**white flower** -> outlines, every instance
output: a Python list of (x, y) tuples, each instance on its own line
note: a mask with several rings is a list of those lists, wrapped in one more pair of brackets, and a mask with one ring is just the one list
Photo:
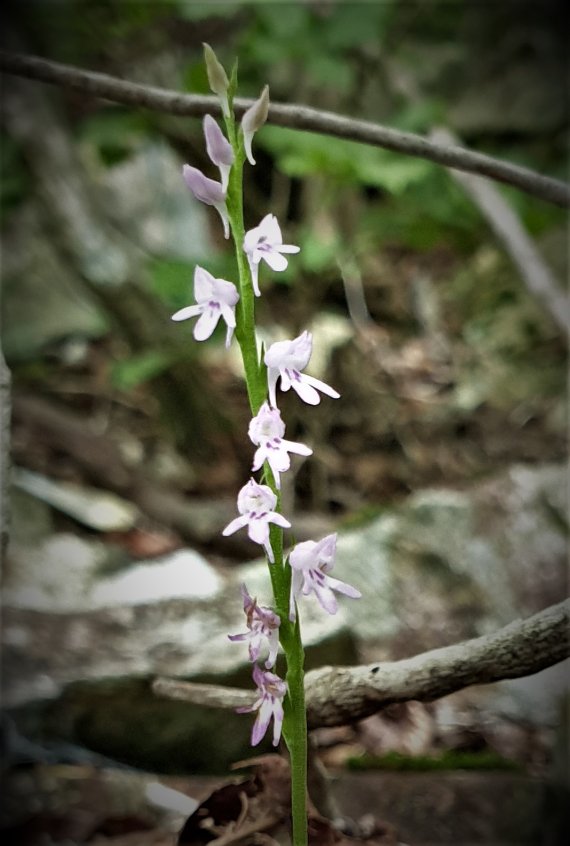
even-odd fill
[(223, 531), (222, 535), (227, 536), (246, 526), (248, 527), (248, 535), (251, 540), (263, 546), (270, 562), (274, 564), (274, 558), (269, 538), (269, 522), (288, 529), (291, 525), (289, 521), (279, 513), (273, 510), (277, 503), (277, 498), (269, 486), (257, 484), (253, 478), (239, 491), (237, 502), (238, 510), (241, 515), (230, 522)]
[(230, 170), (234, 160), (234, 153), (231, 145), (222, 132), (217, 123), (210, 115), (205, 115), (203, 123), (204, 133), (208, 155), (212, 161), (219, 169), (221, 177), (221, 186), (223, 191), (226, 192), (228, 184)]
[(200, 266), (196, 266), (194, 276), (194, 294), (197, 305), (184, 307), (171, 316), (173, 320), (180, 321), (200, 315), (193, 331), (194, 338), (199, 341), (204, 340), (211, 336), (220, 318), (223, 318), (227, 326), (226, 347), (229, 347), (234, 329), (236, 325), (235, 312), (235, 307), (239, 299), (239, 295), (235, 285), (229, 281), (214, 278), (209, 272)]
[(251, 420), (248, 433), (251, 440), (258, 448), (255, 454), (252, 470), (259, 470), (264, 461), (268, 461), (274, 476), (276, 486), (280, 489), (280, 473), (287, 471), (290, 467), (290, 461), (289, 452), (307, 456), (312, 454), (313, 450), (303, 444), (284, 439), (285, 427), (278, 409), (269, 407), (268, 403), (263, 403), (257, 415)]
[(301, 594), (307, 596), (313, 592), (321, 606), (330, 614), (335, 614), (338, 607), (334, 592), (336, 591), (352, 598), (360, 598), (361, 594), (357, 589), (328, 575), (334, 565), (337, 533), (326, 536), (320, 542), (308, 541), (297, 544), (290, 553), (289, 562), (292, 569), (292, 574), (290, 600), (290, 620), (294, 621), (296, 616), (295, 604)]
[(251, 271), (253, 288), (256, 296), (260, 296), (258, 277), (259, 264), (262, 259), (275, 271), (284, 271), (289, 263), (282, 253), (296, 253), (300, 250), (299, 246), (283, 244), (281, 231), (276, 217), (271, 214), (267, 214), (258, 226), (248, 231), (245, 235), (243, 249), (247, 256)]
[(266, 352), (264, 360), (268, 370), (268, 380), (269, 400), (272, 407), (276, 408), (276, 389), (277, 381), (281, 376), (281, 391), (287, 391), (292, 387), (303, 401), (311, 405), (317, 405), (320, 401), (319, 391), (333, 398), (339, 398), (340, 394), (324, 382), (301, 372), (308, 364), (312, 351), (312, 335), (306, 331), (295, 339), (278, 342), (271, 345)]
[(241, 585), (241, 589), (246, 617), (248, 632), (235, 635), (227, 635), (232, 642), (249, 640), (249, 657), (251, 662), (256, 662), (266, 642), (269, 653), (265, 665), (268, 670), (275, 665), (279, 644), (279, 635), (280, 617), (269, 608), (257, 605), (257, 601), (250, 596), (245, 585)]
[(275, 674), (268, 671), (263, 671), (256, 664), (253, 670), (253, 679), (257, 686), (259, 696), (253, 705), (236, 708), (237, 713), (258, 712), (252, 731), (251, 743), (254, 747), (263, 739), (272, 717), (274, 721), (273, 736), (273, 745), (277, 747), (281, 735), (284, 713), (282, 701), (287, 691), (287, 684)]

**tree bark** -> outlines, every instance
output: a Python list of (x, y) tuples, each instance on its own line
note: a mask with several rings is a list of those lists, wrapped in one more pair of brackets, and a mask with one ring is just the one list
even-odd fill
[[(431, 701), (476, 684), (487, 684), (506, 679), (528, 676), (564, 660), (569, 654), (570, 600), (550, 607), (527, 619), (515, 621), (495, 633), (421, 654), (394, 663), (380, 663), (351, 667), (323, 667), (308, 673), (306, 677), (306, 699), (308, 727), (313, 728), (348, 724), (372, 715), (389, 705), (413, 700)], [(249, 691), (157, 678), (152, 689), (158, 695), (219, 708), (231, 709), (252, 703), (254, 695)]]
[[(269, 111), (268, 121), (277, 125), (315, 132), (381, 147), (407, 155), (423, 158), (448, 167), (485, 176), (516, 187), (544, 200), (565, 207), (570, 207), (570, 188), (567, 184), (484, 154), (476, 153), (459, 146), (436, 144), (421, 136), (372, 123), (298, 105), (272, 104)], [(0, 68), (6, 72), (70, 88), (113, 101), (175, 115), (202, 116), (207, 113), (220, 114), (220, 106), (217, 97), (184, 94), (155, 87), (131, 83), (102, 73), (98, 73), (24, 54), (0, 51)], [(237, 98), (234, 102), (236, 113), (240, 117), (253, 101)]]

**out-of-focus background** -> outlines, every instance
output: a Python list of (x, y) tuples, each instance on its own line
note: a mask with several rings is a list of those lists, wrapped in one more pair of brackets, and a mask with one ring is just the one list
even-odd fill
[[(3, 825), (19, 843), (124, 843), (129, 829), (141, 844), (157, 823), (141, 795), (148, 771), (198, 792), (248, 753), (250, 719), (155, 698), (149, 682), (157, 674), (251, 686), (245, 651), (226, 636), (243, 629), (239, 584), (268, 601), (266, 570), (244, 532), (224, 539), (219, 532), (235, 514), (235, 494), (249, 477), (253, 448), (245, 436), (249, 417), (237, 346), (226, 352), (221, 331), (202, 345), (192, 341), (192, 325), (171, 323), (168, 315), (192, 301), (192, 275), (197, 262), (219, 277), (235, 279), (234, 257), (214, 211), (196, 202), (180, 178), (184, 161), (216, 175), (206, 156), (201, 122), (103, 102), (85, 94), (5, 75), (2, 79), (2, 345), (12, 377), (12, 469), (10, 542), (3, 572), (3, 746), (10, 777)], [(568, 276), (566, 212), (514, 189), (494, 185), (484, 211), (466, 180), (429, 162), (333, 138), (266, 125), (255, 137), (256, 167), (246, 169), (245, 215), (248, 228), (272, 211), (281, 223), (285, 241), (302, 247), (282, 275), (262, 271), (257, 313), (260, 337), (267, 343), (310, 329), (314, 336), (313, 374), (336, 386), (343, 398), (310, 409), (288, 393), (281, 402), (288, 438), (311, 444), (315, 454), (284, 477), (284, 502), (299, 541), (339, 531), (338, 576), (362, 589), (359, 604), (344, 601), (336, 618), (307, 607), (308, 667), (396, 659), (483, 634), (561, 600), (566, 592), (567, 505), (564, 480), (567, 348), (561, 327), (530, 289), (534, 279), (560, 290)], [(422, 134), (434, 134), (562, 179), (568, 170), (567, 25), (562, 3), (360, 2), (117, 2), (29, 0), (4, 4), (3, 46), (139, 82), (186, 92), (208, 93), (201, 42), (210, 42), (227, 69), (239, 57), (240, 96), (256, 96), (267, 81), (273, 102), (300, 103)], [(533, 678), (468, 690), (430, 705), (410, 703), (350, 727), (316, 731), (318, 753), (339, 779), (342, 812), (353, 817), (374, 811), (410, 843), (552, 843), (557, 791), (567, 777), (565, 668), (560, 665)], [(496, 234), (497, 221), (512, 227), (510, 210), (536, 260), (532, 268)]]

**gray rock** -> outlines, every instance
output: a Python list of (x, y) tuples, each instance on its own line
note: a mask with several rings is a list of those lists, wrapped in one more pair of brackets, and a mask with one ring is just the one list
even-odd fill
[[(225, 744), (215, 743), (223, 755), (236, 755), (247, 750), (247, 722), (234, 723), (232, 716), (153, 698), (148, 681), (155, 675), (169, 675), (250, 686), (250, 670), (243, 645), (230, 643), (226, 635), (244, 630), (239, 584), (244, 581), (262, 604), (270, 602), (266, 565), (260, 561), (227, 570), (212, 567), (200, 554), (188, 549), (110, 572), (102, 543), (56, 534), (35, 545), (14, 542), (10, 549), (4, 589), (4, 703), (23, 712), (41, 699), (52, 700), (39, 709), (57, 731), (104, 754), (153, 768), (189, 766), (190, 737), (200, 746), (192, 765), (209, 768), (213, 761), (203, 738), (223, 729)], [(437, 489), (423, 490), (361, 528), (341, 531), (334, 575), (362, 590), (362, 600), (341, 599), (337, 616), (326, 615), (311, 596), (302, 606), (303, 632), (309, 651), (308, 666), (399, 658), (496, 629), (516, 617), (528, 615), (564, 597), (566, 580), (565, 469), (555, 466), (518, 466), (462, 491)], [(132, 717), (141, 727), (134, 737), (124, 729)], [(553, 685), (548, 708), (560, 693)], [(530, 712), (547, 707), (542, 699)]]

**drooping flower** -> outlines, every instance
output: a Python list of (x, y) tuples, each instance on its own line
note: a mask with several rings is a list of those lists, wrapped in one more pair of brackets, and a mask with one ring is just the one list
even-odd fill
[(251, 662), (256, 662), (265, 644), (268, 648), (268, 657), (265, 663), (266, 668), (269, 669), (275, 665), (279, 644), (279, 634), (280, 618), (270, 608), (258, 605), (256, 600), (250, 596), (245, 585), (241, 585), (241, 589), (246, 617), (248, 631), (237, 635), (227, 635), (232, 642), (249, 640), (249, 657)]
[(292, 574), (290, 600), (290, 620), (294, 621), (296, 616), (295, 604), (301, 594), (307, 596), (313, 593), (324, 610), (331, 614), (335, 614), (338, 607), (334, 592), (341, 593), (352, 598), (360, 598), (361, 594), (357, 589), (327, 574), (333, 569), (337, 536), (335, 532), (318, 542), (308, 541), (297, 544), (290, 553), (289, 562), (292, 569)]
[(268, 461), (274, 476), (276, 487), (280, 489), (280, 473), (287, 471), (291, 464), (289, 452), (307, 456), (312, 454), (312, 449), (301, 443), (290, 441), (283, 438), (285, 431), (285, 425), (277, 408), (271, 408), (266, 401), (261, 407), (258, 414), (250, 421), (248, 433), (251, 440), (258, 448), (255, 454), (252, 468), (255, 472), (263, 465), (264, 461)]
[(257, 484), (253, 478), (238, 493), (237, 504), (240, 516), (231, 521), (221, 533), (225, 536), (232, 534), (241, 528), (247, 526), (249, 538), (264, 547), (269, 561), (274, 564), (274, 557), (269, 538), (269, 523), (273, 523), (284, 528), (288, 528), (292, 525), (283, 515), (273, 510), (277, 503), (277, 498), (269, 486)]
[(224, 192), (227, 190), (230, 169), (234, 161), (234, 153), (231, 145), (224, 135), (216, 121), (209, 114), (204, 117), (203, 125), (208, 155), (212, 161), (219, 169), (221, 177), (221, 185)]
[(199, 201), (212, 206), (217, 210), (222, 220), (224, 228), (224, 237), (228, 239), (230, 234), (225, 192), (221, 184), (207, 177), (198, 169), (187, 164), (183, 165), (183, 176), (188, 187)]
[(248, 231), (245, 235), (243, 249), (247, 256), (251, 272), (255, 296), (260, 296), (258, 277), (259, 264), (262, 259), (275, 271), (283, 271), (288, 267), (288, 261), (282, 253), (297, 253), (301, 250), (299, 246), (283, 244), (281, 231), (276, 217), (272, 214), (268, 214), (262, 220), (258, 226)]
[(276, 389), (277, 381), (281, 376), (281, 391), (287, 391), (292, 387), (303, 401), (311, 405), (317, 405), (320, 401), (319, 391), (333, 398), (339, 398), (340, 394), (330, 386), (320, 380), (300, 372), (308, 365), (312, 351), (312, 334), (305, 330), (301, 335), (294, 339), (273, 343), (266, 352), (264, 360), (268, 370), (268, 380), (269, 400), (272, 407), (276, 408)]
[(263, 739), (272, 717), (274, 722), (273, 729), (273, 746), (277, 746), (281, 735), (284, 713), (282, 701), (287, 691), (287, 684), (274, 673), (261, 670), (257, 664), (253, 669), (253, 678), (258, 690), (259, 698), (250, 706), (246, 706), (236, 709), (237, 713), (258, 712), (253, 727), (251, 737), (251, 745), (255, 746)]
[(194, 276), (194, 295), (197, 304), (180, 309), (172, 316), (172, 320), (180, 321), (200, 315), (194, 327), (193, 334), (196, 341), (202, 341), (211, 336), (221, 316), (227, 325), (226, 342), (226, 347), (229, 347), (234, 329), (236, 325), (235, 307), (239, 299), (239, 295), (236, 286), (232, 283), (223, 279), (214, 278), (209, 272), (200, 266), (196, 266)]
[(219, 97), (224, 115), (229, 116), (230, 112), (228, 98), (229, 81), (225, 70), (219, 61), (212, 47), (208, 43), (203, 43), (204, 51), (204, 56), (208, 79), (211, 90)]
[(247, 158), (251, 165), (255, 165), (255, 161), (252, 154), (252, 143), (253, 135), (265, 124), (268, 115), (269, 101), (269, 90), (268, 85), (265, 85), (259, 97), (245, 113), (242, 118), (241, 127), (243, 132), (244, 146)]

